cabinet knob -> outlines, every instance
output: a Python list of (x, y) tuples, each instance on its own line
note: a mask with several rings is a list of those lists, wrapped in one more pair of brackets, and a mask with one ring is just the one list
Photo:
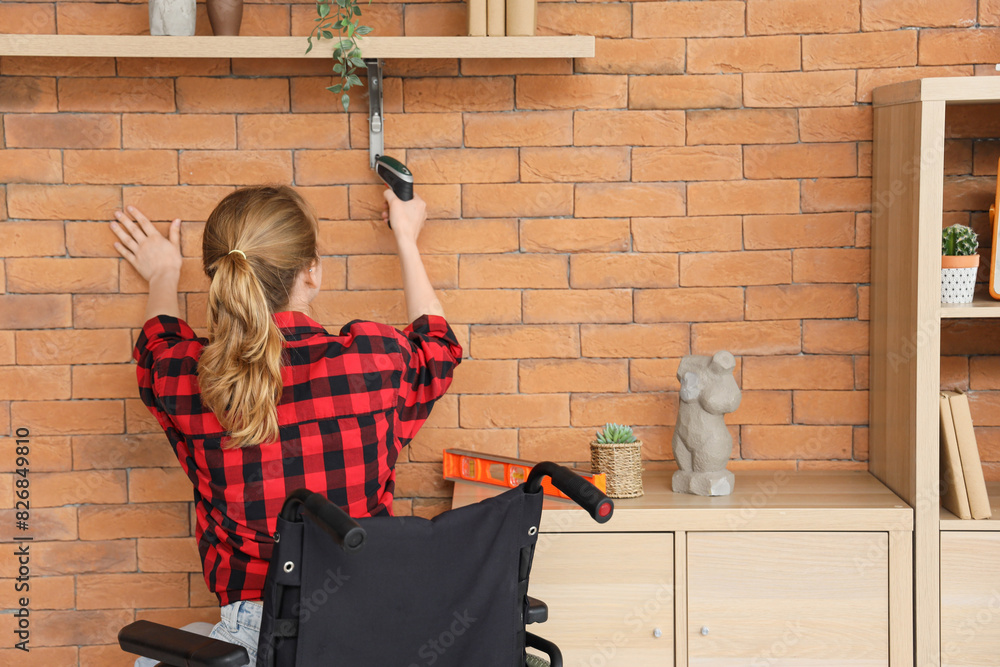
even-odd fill
[(657, 639), (662, 637), (662, 632), (660, 628), (654, 628), (653, 633), (654, 638), (658, 638)]
[(700, 631), (703, 636), (707, 636), (709, 633), (709, 628), (706, 626), (702, 626), (701, 631)]

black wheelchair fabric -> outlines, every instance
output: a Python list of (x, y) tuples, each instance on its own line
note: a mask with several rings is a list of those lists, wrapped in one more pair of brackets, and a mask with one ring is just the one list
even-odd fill
[(257, 667), (521, 667), (524, 663), (524, 609), (527, 581), (541, 514), (542, 493), (529, 494), (521, 486), (479, 503), (446, 512), (431, 520), (415, 517), (376, 517), (357, 520), (368, 534), (363, 550), (347, 554), (318, 526), (306, 517), (300, 525), (279, 520), (279, 538), (268, 575)]

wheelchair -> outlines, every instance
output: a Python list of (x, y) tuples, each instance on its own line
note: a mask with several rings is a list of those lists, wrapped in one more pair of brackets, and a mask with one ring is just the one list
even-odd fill
[[(454, 509), (429, 520), (418, 517), (373, 517), (354, 520), (323, 496), (300, 488), (286, 499), (279, 517), (263, 595), (263, 609), (256, 667), (563, 667), (558, 646), (525, 630), (528, 624), (544, 622), (549, 614), (545, 604), (528, 596), (528, 583), (542, 509), (544, 476), (601, 524), (612, 518), (613, 504), (601, 491), (569, 469), (551, 462), (537, 463), (523, 484), (473, 505)], [(162, 667), (244, 667), (250, 660), (244, 647), (147, 621), (136, 621), (119, 631), (121, 649), (159, 661)], [(547, 660), (525, 651), (528, 647), (546, 654)]]

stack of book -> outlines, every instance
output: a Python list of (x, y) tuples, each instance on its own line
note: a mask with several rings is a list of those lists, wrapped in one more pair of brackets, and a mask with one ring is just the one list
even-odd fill
[(941, 437), (941, 501), (943, 506), (961, 519), (987, 519), (991, 517), (991, 509), (967, 396), (962, 392), (942, 391), (940, 397)]
[(468, 0), (468, 32), (470, 36), (530, 36), (535, 34), (537, 19), (537, 7), (536, 0)]

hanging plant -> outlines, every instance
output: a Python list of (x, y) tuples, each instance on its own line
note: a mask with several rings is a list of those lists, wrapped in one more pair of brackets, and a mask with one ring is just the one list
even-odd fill
[(349, 90), (353, 87), (362, 85), (356, 70), (366, 68), (356, 38), (373, 32), (371, 26), (360, 25), (361, 9), (355, 0), (317, 0), (316, 4), (318, 17), (314, 19), (315, 25), (308, 39), (307, 54), (312, 50), (314, 36), (317, 41), (339, 39), (333, 51), (334, 60), (333, 71), (340, 79), (340, 83), (327, 87), (330, 92), (341, 95), (341, 103), (346, 113), (350, 101)]

